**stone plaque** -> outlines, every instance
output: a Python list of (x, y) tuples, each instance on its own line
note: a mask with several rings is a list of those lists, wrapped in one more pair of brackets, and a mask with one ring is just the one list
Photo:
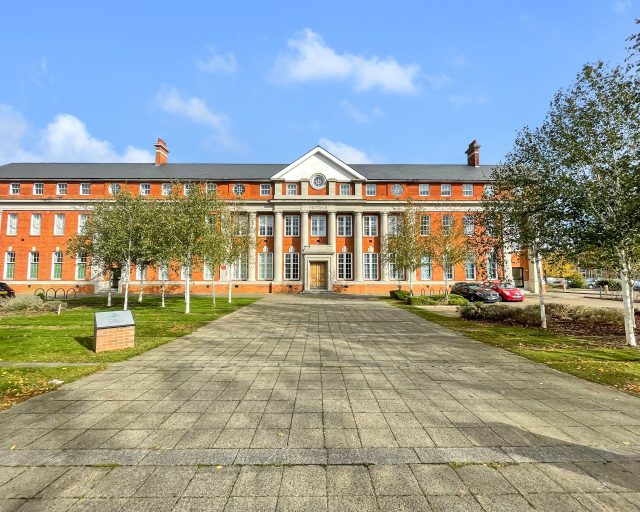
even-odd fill
[(121, 311), (99, 312), (95, 313), (95, 325), (96, 329), (130, 326), (135, 325), (135, 322), (132, 314), (130, 310)]
[(95, 313), (95, 326), (93, 350), (99, 352), (129, 348), (134, 346), (135, 332), (135, 322), (131, 311), (121, 311), (101, 312)]

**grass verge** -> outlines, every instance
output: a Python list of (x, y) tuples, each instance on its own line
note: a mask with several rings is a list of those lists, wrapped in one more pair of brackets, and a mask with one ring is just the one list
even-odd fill
[(600, 346), (592, 340), (558, 334), (540, 328), (499, 325), (466, 320), (455, 317), (449, 317), (430, 311), (402, 304), (392, 300), (384, 299), (389, 303), (406, 310), (422, 318), (465, 335), (472, 339), (494, 346), (499, 347), (539, 363), (543, 363), (557, 370), (591, 381), (612, 386), (625, 392), (640, 395), (640, 350), (629, 348), (613, 348)]

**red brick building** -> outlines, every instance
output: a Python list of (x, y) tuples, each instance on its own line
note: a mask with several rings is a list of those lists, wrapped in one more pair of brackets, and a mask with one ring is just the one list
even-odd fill
[[(208, 292), (214, 283), (223, 290), (231, 274), (238, 292), (295, 292), (317, 290), (333, 290), (350, 293), (381, 293), (397, 287), (399, 278), (406, 282), (408, 276), (399, 276), (380, 259), (381, 240), (389, 230), (389, 217), (410, 198), (424, 209), (420, 226), (425, 236), (435, 227), (472, 213), (480, 208), (479, 200), (489, 180), (491, 166), (479, 166), (479, 146), (474, 140), (467, 150), (467, 164), (346, 164), (319, 146), (289, 164), (168, 164), (168, 151), (164, 142), (158, 139), (155, 164), (97, 163), (16, 163), (0, 166), (0, 277), (20, 293), (33, 293), (39, 288), (71, 289), (85, 293), (103, 291), (109, 286), (119, 288), (122, 282), (116, 277), (111, 283), (92, 273), (89, 262), (65, 253), (66, 240), (80, 229), (93, 201), (107, 199), (121, 189), (148, 196), (161, 196), (169, 193), (173, 182), (203, 181), (221, 197), (242, 199), (255, 227), (256, 251), (243, 261), (212, 276), (207, 268), (193, 270), (193, 288), (194, 292)], [(494, 278), (501, 262), (493, 260), (482, 266), (473, 261), (447, 269), (426, 259), (413, 277), (416, 291), (443, 288), (445, 270), (452, 281)], [(504, 266), (517, 285), (533, 289), (533, 276), (526, 259), (519, 253), (513, 253)], [(131, 270), (132, 290), (144, 272), (145, 286), (159, 287), (158, 275), (164, 269), (138, 269)], [(168, 286), (170, 291), (182, 291), (181, 276), (170, 272)]]

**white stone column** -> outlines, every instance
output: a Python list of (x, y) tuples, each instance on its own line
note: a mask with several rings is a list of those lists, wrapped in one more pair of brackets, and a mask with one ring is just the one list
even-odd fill
[(248, 277), (247, 281), (256, 281), (256, 257), (257, 245), (256, 232), (257, 228), (256, 221), (256, 211), (249, 211), (249, 220), (248, 229), (250, 230), (251, 240), (251, 249), (248, 256)]
[(274, 211), (274, 282), (281, 282), (283, 274), (283, 215), (282, 211)]
[[(380, 227), (379, 231), (381, 252), (383, 250), (388, 231), (388, 212), (380, 212)], [(380, 264), (381, 272), (381, 281), (388, 281), (389, 279), (388, 273), (389, 265), (382, 256), (382, 253), (379, 257), (381, 262)]]
[(300, 211), (300, 238), (301, 252), (303, 252), (305, 248), (308, 244), (308, 239), (309, 217), (309, 211)]
[[(330, 247), (332, 252), (331, 259), (331, 267), (329, 276), (332, 277), (337, 278), (337, 271), (336, 240), (336, 211), (329, 211), (327, 218), (327, 227), (328, 243)], [(331, 278), (330, 281), (334, 281)], [(331, 287), (331, 282), (329, 284)]]
[(362, 212), (358, 212), (354, 212), (353, 218), (354, 222), (353, 230), (354, 238), (354, 244), (355, 272), (354, 276), (356, 281), (363, 281), (363, 255), (362, 232)]
[(503, 278), (505, 281), (513, 283), (512, 258), (512, 253), (509, 246), (506, 242), (503, 246)]

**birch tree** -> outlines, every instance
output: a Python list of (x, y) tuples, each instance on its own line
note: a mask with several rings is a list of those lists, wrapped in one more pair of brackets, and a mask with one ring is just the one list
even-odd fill
[(236, 265), (241, 265), (248, 260), (250, 250), (255, 252), (255, 237), (251, 235), (255, 232), (255, 226), (250, 223), (249, 218), (241, 203), (237, 202), (230, 203), (226, 202), (221, 202), (218, 209), (218, 214), (219, 222), (217, 225), (220, 232), (218, 237), (220, 245), (219, 257), (222, 258), (222, 262), (227, 265), (228, 271), (228, 303), (232, 303), (233, 270)]

